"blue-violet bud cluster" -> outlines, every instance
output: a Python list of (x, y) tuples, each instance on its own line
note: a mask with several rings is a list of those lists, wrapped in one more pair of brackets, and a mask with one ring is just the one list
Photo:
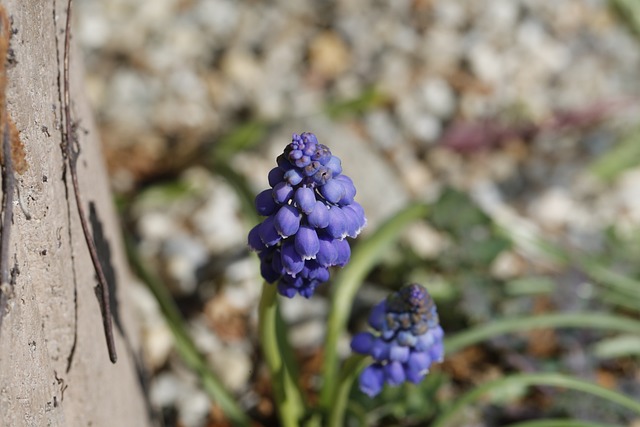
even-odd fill
[(443, 331), (440, 326), (435, 303), (425, 288), (417, 284), (403, 286), (399, 291), (392, 294), (373, 308), (369, 317), (369, 323), (376, 333), (364, 332), (356, 334), (351, 341), (352, 350), (361, 354), (369, 355), (375, 360), (361, 372), (359, 379), (360, 390), (372, 397), (380, 393), (385, 383), (394, 386), (407, 382), (418, 383), (425, 377), (432, 363), (443, 361)]
[(254, 200), (258, 213), (266, 218), (249, 232), (248, 245), (258, 253), (261, 263), (261, 275), (269, 283), (277, 282), (278, 293), (290, 298), (298, 294), (308, 298), (312, 296), (317, 286), (329, 279), (329, 266), (344, 266), (349, 260), (351, 251), (346, 237), (356, 238), (366, 222), (362, 206), (354, 201), (356, 190), (351, 179), (342, 174), (341, 160), (332, 154), (328, 147), (319, 143), (314, 134), (306, 132), (299, 135), (293, 134), (292, 141), (277, 158), (277, 166), (270, 171), (268, 177), (270, 188), (259, 193)]

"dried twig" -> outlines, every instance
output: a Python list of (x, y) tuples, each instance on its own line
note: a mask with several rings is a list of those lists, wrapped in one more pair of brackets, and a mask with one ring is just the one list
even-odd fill
[(77, 173), (77, 162), (80, 151), (76, 127), (71, 120), (69, 65), (70, 43), (71, 12), (72, 0), (68, 0), (65, 30), (63, 61), (63, 108), (64, 114), (63, 151), (66, 157), (72, 182), (76, 204), (80, 221), (85, 239), (96, 274), (98, 280), (99, 298), (107, 346), (111, 362), (116, 363), (117, 355), (113, 336), (112, 317), (110, 303), (109, 286), (99, 259), (95, 243), (90, 233), (87, 220), (80, 195)]

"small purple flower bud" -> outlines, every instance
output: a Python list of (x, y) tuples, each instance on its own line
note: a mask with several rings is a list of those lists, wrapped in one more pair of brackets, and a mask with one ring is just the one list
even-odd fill
[(347, 236), (354, 238), (360, 233), (361, 229), (360, 224), (360, 220), (357, 216), (355, 210), (349, 209), (349, 205), (341, 208), (346, 217), (347, 231)]
[(319, 143), (317, 139), (316, 135), (310, 132), (303, 132), (300, 136), (306, 147), (310, 147), (310, 151), (305, 151), (305, 154), (310, 155), (311, 155), (315, 152), (316, 148), (316, 147)]
[(340, 207), (334, 206), (329, 209), (329, 223), (326, 229), (329, 235), (337, 239), (343, 239), (347, 234), (348, 221), (346, 216)]
[(265, 219), (258, 227), (258, 232), (259, 236), (263, 243), (267, 246), (273, 246), (277, 244), (281, 239), (281, 237), (278, 233), (275, 227), (274, 222), (274, 217), (270, 216)]
[(266, 263), (261, 263), (260, 267), (261, 271), (261, 275), (268, 283), (272, 283), (276, 281), (280, 278), (280, 275), (271, 268), (270, 264)]
[(376, 338), (371, 333), (367, 332), (362, 332), (353, 336), (351, 343), (352, 350), (358, 353), (363, 354), (369, 354)]
[(264, 251), (259, 254), (261, 261), (260, 267), (262, 276), (267, 282), (272, 283), (278, 280), (281, 275), (271, 267), (271, 258), (275, 256), (279, 257), (279, 253), (275, 253), (271, 250), (267, 251)]
[(343, 206), (349, 205), (353, 203), (353, 199), (356, 195), (356, 188), (353, 184), (353, 181), (348, 176), (344, 175), (339, 175), (332, 180), (339, 181), (344, 189), (344, 196), (338, 200), (338, 205)]
[(295, 192), (294, 197), (294, 201), (302, 213), (308, 215), (312, 212), (315, 207), (316, 201), (315, 193), (311, 188), (307, 187), (299, 187)]
[(339, 200), (343, 198), (345, 194), (345, 190), (343, 184), (335, 179), (331, 179), (319, 188), (320, 193), (329, 203), (333, 204), (337, 204)]
[(331, 152), (325, 145), (319, 144), (318, 144), (314, 153), (311, 158), (313, 159), (311, 160), (317, 161), (323, 165), (327, 165), (326, 164), (331, 158), (332, 157)]
[(444, 356), (444, 347), (442, 341), (437, 341), (429, 350), (429, 354), (432, 360), (437, 362), (441, 362), (443, 360)]
[(437, 325), (431, 329), (431, 332), (435, 340), (442, 340), (444, 336), (444, 332), (441, 326), (439, 325)]
[(435, 343), (435, 339), (432, 331), (427, 331), (427, 332), (417, 337), (415, 346), (416, 350), (424, 352), (429, 350)]
[(299, 294), (304, 297), (308, 299), (312, 297), (319, 282), (315, 281), (312, 281), (306, 286), (298, 290)]
[(341, 174), (342, 171), (341, 162), (339, 158), (333, 155), (325, 165), (327, 168), (331, 170), (333, 178), (334, 177), (336, 177)]
[(307, 226), (301, 226), (295, 235), (294, 244), (296, 250), (303, 260), (309, 260), (315, 258), (320, 248), (319, 238), (315, 230)]
[(292, 287), (298, 289), (304, 286), (305, 284), (305, 280), (299, 275), (294, 276), (296, 277), (289, 275), (284, 275), (281, 281), (287, 284), (287, 286)]
[(393, 362), (387, 363), (384, 367), (385, 378), (387, 383), (392, 386), (397, 386), (405, 382), (406, 378), (405, 372), (401, 363), (394, 361)]
[(321, 186), (326, 184), (332, 177), (332, 171), (325, 166), (320, 166), (316, 172), (312, 177), (312, 180), (316, 185)]
[(384, 383), (385, 377), (384, 371), (382, 366), (378, 364), (374, 364), (365, 368), (361, 373), (359, 377), (359, 387), (361, 391), (371, 397), (378, 395), (381, 391)]
[(389, 359), (389, 355), (390, 347), (388, 343), (384, 340), (379, 338), (376, 338), (371, 348), (370, 354), (375, 360), (380, 361), (384, 361)]
[(308, 165), (304, 167), (303, 172), (304, 176), (310, 177), (317, 173), (321, 166), (322, 166), (320, 162), (316, 161), (311, 161)]
[(366, 224), (366, 218), (362, 206), (358, 203), (354, 201), (354, 202), (342, 208), (346, 210), (350, 210), (354, 211), (359, 222), (359, 228), (362, 229)]
[(407, 375), (409, 380), (415, 383), (421, 381), (424, 376), (428, 371), (432, 361), (428, 353), (424, 352), (416, 351), (412, 351), (407, 362)]
[(310, 260), (305, 263), (305, 268), (301, 274), (305, 277), (311, 280), (316, 280), (320, 282), (324, 282), (328, 281), (330, 276), (329, 271), (327, 268), (321, 265), (315, 260)]
[(302, 173), (297, 169), (291, 169), (285, 173), (283, 177), (284, 179), (289, 185), (294, 186), (298, 185), (301, 181), (302, 181), (303, 177)]
[(384, 300), (374, 306), (370, 313), (368, 320), (369, 325), (373, 328), (377, 330), (381, 330), (383, 325), (386, 312), (386, 303)]
[(303, 155), (302, 157), (296, 160), (295, 161), (294, 163), (297, 168), (303, 168), (307, 166), (310, 162), (311, 161), (309, 156)]
[(248, 235), (248, 244), (251, 249), (255, 251), (259, 251), (264, 250), (266, 246), (260, 237), (259, 231), (261, 224), (258, 224), (251, 229)]
[(288, 241), (285, 241), (281, 248), (281, 258), (282, 264), (284, 269), (289, 275), (294, 276), (302, 270), (304, 266), (304, 261), (295, 249), (294, 245)]
[(351, 252), (350, 247), (347, 241), (343, 239), (344, 240), (338, 240), (336, 239), (331, 242), (336, 249), (337, 255), (334, 265), (341, 267), (345, 266), (349, 261)]
[(286, 272), (283, 266), (281, 258), (280, 250), (279, 249), (274, 252), (271, 263), (271, 266), (274, 272), (275, 272), (280, 276), (281, 276), (287, 273)]
[(277, 165), (283, 170), (283, 173), (295, 167), (283, 153), (276, 158)]
[(310, 225), (315, 228), (320, 229), (326, 228), (329, 224), (330, 219), (329, 214), (329, 210), (325, 204), (320, 201), (316, 201), (313, 209), (310, 214), (308, 214), (307, 220)]
[(335, 247), (332, 243), (332, 239), (328, 237), (324, 236), (319, 236), (319, 249), (316, 255), (316, 260), (321, 266), (328, 267), (333, 266), (338, 256), (337, 251)]
[(397, 342), (401, 345), (409, 347), (413, 347), (416, 345), (417, 341), (417, 337), (410, 332), (408, 331), (399, 331), (396, 337)]
[(258, 213), (263, 216), (268, 216), (274, 213), (277, 207), (277, 205), (274, 199), (272, 190), (268, 189), (258, 194), (255, 199), (255, 206)]
[(274, 186), (272, 191), (273, 195), (273, 199), (279, 204), (286, 204), (290, 200), (293, 195), (293, 187), (286, 182), (280, 182)]
[(276, 185), (284, 180), (284, 172), (280, 167), (276, 167), (272, 169), (271, 170), (268, 175), (268, 180), (269, 184), (271, 187), (275, 187)]
[(405, 371), (405, 372), (407, 380), (408, 381), (414, 384), (417, 384), (421, 382), (425, 377), (428, 372), (428, 369), (426, 372), (416, 371), (406, 366)]
[(278, 290), (279, 294), (288, 298), (292, 298), (296, 295), (298, 291), (293, 287), (289, 286), (281, 281), (281, 282), (278, 283)]
[(300, 224), (301, 216), (297, 209), (290, 205), (283, 205), (274, 216), (274, 224), (275, 228), (280, 235), (285, 238), (294, 234), (298, 231)]
[(389, 353), (389, 360), (398, 362), (403, 363), (409, 359), (410, 351), (408, 347), (397, 345), (391, 345)]

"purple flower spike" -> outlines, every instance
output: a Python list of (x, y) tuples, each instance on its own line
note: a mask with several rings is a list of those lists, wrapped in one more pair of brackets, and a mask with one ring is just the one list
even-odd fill
[[(360, 377), (360, 390), (372, 397), (376, 395), (382, 390), (384, 382), (394, 387), (408, 381), (416, 384), (424, 379), (432, 363), (442, 361), (444, 353), (443, 338), (444, 333), (439, 324), (436, 307), (428, 292), (420, 285), (412, 284), (403, 287), (375, 306), (369, 317), (369, 323), (376, 333), (359, 333), (353, 337), (351, 345), (354, 352), (370, 355), (375, 361), (364, 370)], [(383, 373), (383, 380), (379, 380), (380, 369)]]
[(366, 223), (362, 207), (354, 201), (356, 191), (351, 179), (342, 174), (341, 160), (332, 154), (328, 147), (319, 143), (314, 133), (293, 134), (291, 142), (276, 159), (277, 166), (269, 172), (268, 179), (271, 188), (259, 193), (255, 200), (256, 211), (266, 218), (249, 232), (248, 241), (249, 247), (258, 253), (261, 261), (261, 275), (270, 283), (277, 282), (279, 293), (290, 298), (298, 294), (306, 298), (311, 297), (318, 286), (329, 280), (329, 267), (346, 265), (350, 257), (350, 247), (345, 237), (355, 237)]

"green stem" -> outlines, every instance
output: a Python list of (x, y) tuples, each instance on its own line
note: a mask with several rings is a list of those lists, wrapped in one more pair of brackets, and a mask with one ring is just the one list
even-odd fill
[(624, 395), (589, 382), (559, 374), (551, 373), (535, 373), (531, 374), (517, 374), (502, 378), (481, 385), (457, 399), (455, 403), (442, 414), (432, 423), (431, 427), (443, 427), (449, 425), (453, 425), (453, 421), (456, 415), (460, 413), (462, 408), (486, 395), (491, 391), (502, 388), (508, 388), (516, 386), (530, 386), (534, 385), (545, 386), (550, 386), (571, 389), (591, 394), (630, 409), (640, 414), (640, 403)]
[(413, 204), (396, 214), (386, 222), (373, 234), (367, 239), (361, 242), (354, 251), (350, 261), (339, 274), (332, 286), (332, 299), (324, 351), (323, 380), (320, 402), (321, 410), (327, 414), (332, 407), (336, 395), (338, 365), (337, 342), (346, 325), (354, 298), (363, 280), (371, 269), (379, 260), (391, 244), (399, 237), (401, 232), (407, 225), (416, 220), (425, 217), (428, 211), (428, 206), (424, 204)]
[(510, 424), (506, 427), (619, 427), (614, 425), (591, 422), (579, 420), (563, 419), (546, 419), (542, 420), (534, 420), (521, 422)]
[(285, 333), (279, 313), (277, 302), (277, 286), (264, 283), (262, 295), (259, 306), (259, 334), (264, 358), (271, 374), (272, 383), (274, 390), (275, 399), (279, 413), (281, 425), (285, 427), (296, 427), (300, 425), (305, 412), (304, 402), (296, 380), (298, 377), (295, 371), (293, 361), (289, 358), (290, 353), (287, 348)]
[(349, 400), (349, 395), (352, 385), (362, 366), (367, 359), (367, 357), (362, 355), (351, 355), (345, 362), (343, 366), (337, 391), (329, 415), (329, 427), (341, 427), (343, 424), (344, 416)]
[(463, 348), (502, 334), (539, 328), (555, 328), (568, 327), (598, 329), (634, 333), (640, 332), (640, 321), (629, 318), (613, 315), (593, 313), (559, 313), (530, 317), (510, 319), (502, 319), (486, 324), (475, 327), (445, 339), (445, 350), (447, 355), (455, 353)]
[(199, 351), (187, 331), (182, 317), (172, 297), (162, 283), (145, 268), (136, 251), (130, 237), (125, 235), (125, 244), (128, 257), (138, 276), (146, 283), (158, 302), (165, 319), (174, 336), (176, 348), (184, 362), (195, 372), (202, 383), (205, 390), (214, 402), (218, 404), (223, 412), (234, 425), (242, 427), (250, 426), (250, 420), (223, 386), (214, 373), (209, 367), (205, 359)]

